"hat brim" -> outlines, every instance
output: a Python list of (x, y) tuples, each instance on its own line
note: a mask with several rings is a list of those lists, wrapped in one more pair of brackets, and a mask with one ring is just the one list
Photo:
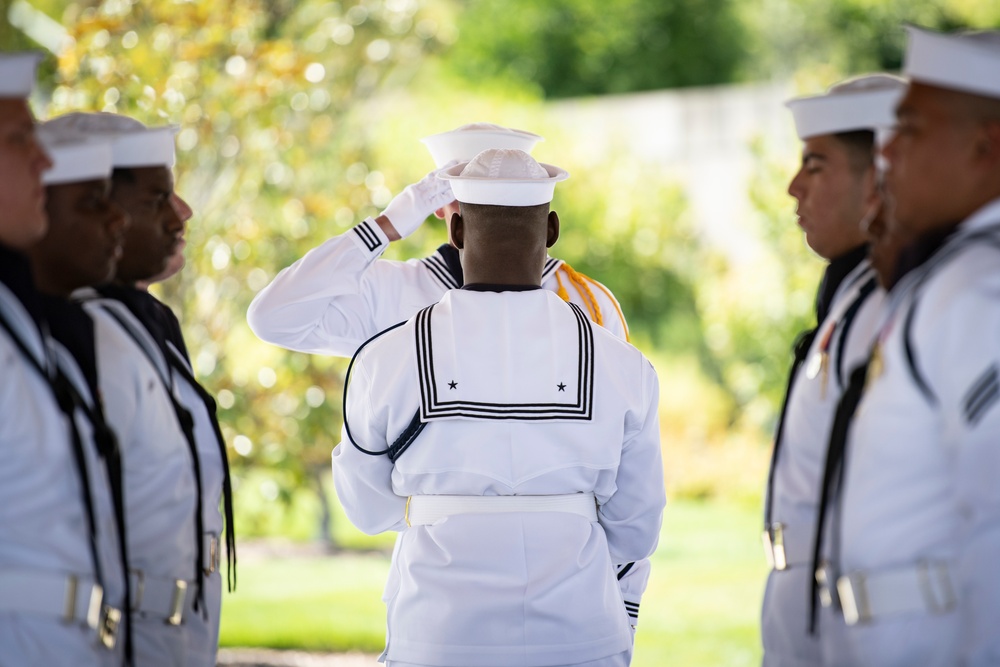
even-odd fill
[(861, 130), (875, 130), (886, 127), (890, 127), (895, 124), (895, 107), (905, 92), (905, 86), (868, 90), (848, 93), (832, 94), (798, 98), (787, 101), (786, 105), (793, 114), (797, 135), (803, 140), (816, 136)]
[(548, 178), (494, 178), (462, 176), (461, 173), (469, 163), (465, 161), (445, 170), (438, 174), (438, 178), (449, 181), (456, 200), (462, 203), (473, 204), (522, 207), (539, 205), (551, 202), (554, 194), (555, 184), (570, 177), (568, 172), (554, 165), (538, 163), (548, 174)]
[(30, 51), (0, 54), (0, 99), (27, 99), (34, 90), (36, 79), (36, 72), (38, 65), (43, 58), (41, 52)]
[(537, 143), (544, 140), (541, 136), (518, 130), (503, 131), (499, 130), (468, 130), (464, 131), (452, 131), (425, 137), (419, 140), (426, 146), (438, 168), (456, 160), (469, 161), (482, 151), (493, 148), (506, 149), (515, 149), (530, 153)]
[(1000, 49), (987, 47), (974, 41), (967, 36), (939, 33), (907, 25), (908, 41), (903, 70), (905, 75), (912, 81), (951, 90), (1000, 99)]
[(109, 178), (112, 173), (112, 148), (109, 141), (83, 141), (76, 143), (55, 143), (43, 144), (53, 163), (53, 167), (42, 174), (42, 183), (47, 186), (90, 181)]

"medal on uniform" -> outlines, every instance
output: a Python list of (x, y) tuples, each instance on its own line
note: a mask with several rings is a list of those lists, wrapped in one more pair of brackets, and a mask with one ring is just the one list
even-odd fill
[(821, 353), (820, 370), (821, 378), (820, 395), (821, 399), (825, 400), (827, 392), (827, 387), (829, 376), (829, 355), (825, 350)]
[(817, 352), (811, 356), (805, 370), (807, 379), (814, 380), (819, 374), (822, 367), (822, 355)]
[(805, 370), (807, 378), (811, 380), (820, 377), (821, 385), (820, 390), (822, 399), (826, 398), (830, 362), (829, 355), (829, 348), (836, 323), (834, 323), (826, 329), (819, 345), (819, 349), (811, 356)]
[(869, 360), (865, 384), (867, 389), (884, 371), (884, 361), (882, 347), (882, 341), (878, 340), (873, 347)]
[(868, 366), (865, 381), (865, 389), (867, 390), (875, 380), (885, 372), (884, 343), (893, 327), (894, 321), (893, 317), (885, 323), (880, 331), (872, 348), (868, 361)]

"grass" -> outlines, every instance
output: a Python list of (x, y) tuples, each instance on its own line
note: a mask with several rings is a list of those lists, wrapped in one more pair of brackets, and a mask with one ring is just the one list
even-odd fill
[[(759, 510), (755, 507), (717, 502), (674, 501), (668, 506), (660, 546), (654, 557), (649, 587), (643, 600), (633, 667), (658, 667), (669, 665), (734, 667), (759, 664), (761, 655), (758, 633), (758, 611), (766, 571), (758, 540)], [(221, 638), (222, 646), (250, 646), (312, 650), (381, 652), (384, 636), (384, 609), (380, 596), (389, 563), (387, 555), (377, 553), (320, 558), (242, 559), (240, 564), (238, 593), (225, 597)]]

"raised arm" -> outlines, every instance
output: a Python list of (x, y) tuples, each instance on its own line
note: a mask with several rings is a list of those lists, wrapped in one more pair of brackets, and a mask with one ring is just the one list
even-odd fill
[(248, 311), (248, 323), (256, 335), (264, 341), (297, 351), (350, 357), (362, 342), (383, 328), (410, 316), (413, 297), (403, 294), (414, 289), (419, 265), (378, 259), (392, 241), (412, 233), (435, 210), (452, 201), (453, 196), (447, 182), (438, 179), (434, 170), (417, 183), (404, 189), (377, 219), (369, 218), (345, 233), (328, 240), (279, 273), (269, 285), (256, 295)]

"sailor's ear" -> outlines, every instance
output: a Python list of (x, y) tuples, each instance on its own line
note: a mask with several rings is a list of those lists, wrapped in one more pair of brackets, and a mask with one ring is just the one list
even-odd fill
[(547, 236), (546, 247), (550, 248), (557, 242), (559, 235), (559, 219), (557, 213), (554, 211), (550, 211), (548, 215), (547, 224)]
[(449, 242), (456, 248), (460, 250), (464, 248), (464, 221), (459, 213), (454, 213), (451, 219), (451, 223), (449, 229)]

